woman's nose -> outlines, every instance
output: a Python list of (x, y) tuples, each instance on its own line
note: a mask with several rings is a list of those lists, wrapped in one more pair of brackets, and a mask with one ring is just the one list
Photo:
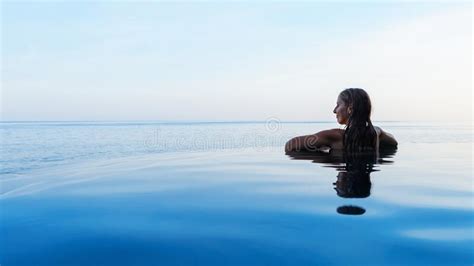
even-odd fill
[(336, 108), (334, 108), (333, 111), (334, 114), (336, 114)]

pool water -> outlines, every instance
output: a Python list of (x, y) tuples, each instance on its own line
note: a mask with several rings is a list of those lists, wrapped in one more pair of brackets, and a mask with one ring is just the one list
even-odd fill
[(347, 158), (334, 152), (285, 154), (282, 147), (288, 138), (337, 126), (332, 123), (277, 123), (272, 124), (255, 122), (223, 123), (118, 123), (114, 122), (24, 123), (2, 123), (2, 166), (0, 184), (0, 262), (1, 266), (16, 265), (472, 265), (474, 261), (474, 232), (472, 166), (472, 125), (466, 124), (388, 122), (376, 124), (395, 135), (399, 142), (398, 150), (383, 151), (376, 160), (359, 157), (347, 164)]

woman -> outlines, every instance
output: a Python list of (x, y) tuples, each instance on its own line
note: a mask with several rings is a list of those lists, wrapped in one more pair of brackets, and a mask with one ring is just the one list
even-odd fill
[(396, 147), (398, 143), (392, 135), (384, 131), (378, 127), (373, 126), (370, 118), (371, 112), (371, 102), (369, 96), (363, 89), (355, 88), (349, 88), (341, 92), (338, 97), (336, 106), (333, 111), (339, 124), (345, 125), (345, 129), (333, 129), (321, 131), (316, 134), (296, 137), (288, 141), (285, 146), (285, 152), (300, 151), (313, 151), (328, 147), (332, 149), (341, 149), (348, 153), (357, 152), (378, 152), (379, 147), (387, 146)]

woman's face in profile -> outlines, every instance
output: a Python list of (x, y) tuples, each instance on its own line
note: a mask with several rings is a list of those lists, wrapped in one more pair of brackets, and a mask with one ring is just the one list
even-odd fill
[(333, 111), (334, 114), (336, 114), (336, 118), (338, 123), (342, 125), (346, 125), (348, 121), (349, 115), (348, 110), (348, 106), (342, 101), (340, 97), (338, 97), (337, 100), (336, 106)]

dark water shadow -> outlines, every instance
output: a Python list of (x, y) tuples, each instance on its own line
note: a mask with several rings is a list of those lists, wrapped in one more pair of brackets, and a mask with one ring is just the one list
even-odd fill
[[(354, 198), (365, 198), (370, 197), (372, 185), (370, 174), (375, 171), (380, 171), (378, 165), (394, 163), (393, 158), (397, 150), (396, 148), (384, 148), (379, 151), (379, 155), (373, 152), (359, 153), (346, 153), (341, 150), (320, 151), (306, 152), (292, 152), (287, 154), (292, 160), (308, 160), (325, 167), (335, 168), (337, 172), (337, 178), (333, 185), (337, 195), (340, 197), (349, 199)], [(337, 207), (337, 213), (345, 215), (362, 215), (367, 211), (362, 207), (349, 204)]]

